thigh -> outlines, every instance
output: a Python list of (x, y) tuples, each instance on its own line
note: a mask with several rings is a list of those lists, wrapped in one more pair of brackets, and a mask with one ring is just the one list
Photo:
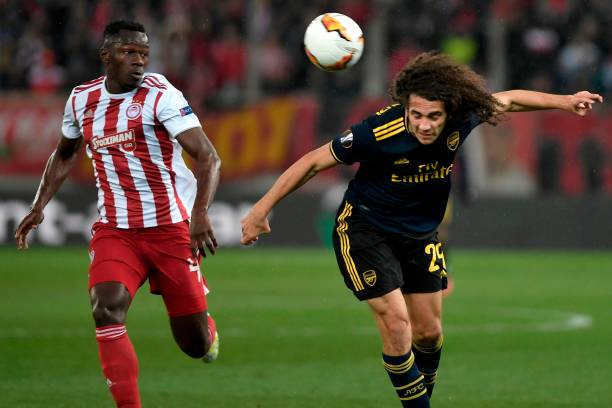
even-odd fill
[(169, 316), (181, 316), (200, 313), (207, 309), (206, 296), (208, 289), (200, 270), (200, 260), (192, 254), (190, 243), (188, 223), (182, 222), (168, 226), (158, 227), (145, 233), (143, 245), (146, 249), (147, 256), (151, 264), (152, 268), (149, 278), (152, 293), (162, 295)]
[(441, 291), (447, 287), (447, 277), (446, 264), (442, 244), (438, 239), (436, 234), (428, 239), (422, 240), (396, 240), (394, 243), (394, 248), (401, 263), (404, 283), (401, 290), (405, 293), (432, 293)]
[(404, 294), (404, 298), (408, 312), (413, 332), (414, 332), (417, 339), (430, 335), (436, 337), (441, 330), (442, 300), (442, 291), (430, 293), (420, 293)]
[(100, 283), (109, 282), (119, 282), (127, 288), (132, 299), (139, 288), (147, 278), (149, 269), (140, 252), (133, 241), (133, 233), (130, 231), (118, 229), (98, 224), (93, 227), (94, 234), (89, 246), (90, 263), (89, 272), (89, 290)]
[(344, 279), (346, 285), (354, 294), (360, 300), (370, 299), (384, 295), (403, 285), (401, 266), (394, 253), (388, 243), (386, 237), (358, 215), (353, 214), (352, 207), (349, 203), (345, 203), (341, 208), (336, 219), (333, 235), (333, 244), (339, 268)]

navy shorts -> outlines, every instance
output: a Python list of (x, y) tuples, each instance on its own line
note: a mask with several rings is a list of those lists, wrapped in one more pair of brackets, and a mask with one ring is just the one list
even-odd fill
[(443, 290), (447, 285), (447, 273), (442, 245), (435, 233), (427, 238), (419, 240), (385, 232), (376, 228), (355, 210), (350, 203), (344, 202), (338, 211), (333, 232), (333, 244), (338, 264), (346, 285), (360, 301), (382, 296), (398, 288), (404, 293), (431, 293)]

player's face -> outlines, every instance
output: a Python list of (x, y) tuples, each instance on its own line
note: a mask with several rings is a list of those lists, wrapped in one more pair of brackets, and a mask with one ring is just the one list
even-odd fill
[(107, 80), (107, 85), (110, 92), (125, 92), (133, 89), (139, 85), (143, 77), (145, 69), (148, 63), (149, 53), (148, 36), (144, 33), (135, 31), (121, 30), (115, 41), (105, 44), (101, 54), (106, 68)]
[(431, 101), (414, 94), (411, 94), (406, 107), (406, 119), (410, 133), (415, 136), (420, 143), (426, 145), (432, 144), (439, 136), (443, 130), (447, 120), (447, 115), (443, 101)]

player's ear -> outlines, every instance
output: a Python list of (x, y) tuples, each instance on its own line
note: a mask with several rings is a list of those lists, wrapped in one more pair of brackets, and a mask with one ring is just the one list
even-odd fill
[(110, 59), (110, 55), (109, 51), (107, 47), (101, 47), (99, 51), (100, 60), (105, 64), (105, 65), (109, 63)]

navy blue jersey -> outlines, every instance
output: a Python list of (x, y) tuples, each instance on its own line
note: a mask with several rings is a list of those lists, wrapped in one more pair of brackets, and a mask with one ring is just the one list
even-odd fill
[(443, 218), (451, 186), (450, 177), (456, 153), (469, 134), (481, 121), (475, 114), (461, 122), (449, 120), (437, 140), (429, 145), (422, 145), (408, 130), (404, 106), (400, 105), (392, 105), (369, 117), (360, 123), (352, 126), (349, 133), (345, 133), (335, 138), (330, 145), (332, 155), (341, 163), (347, 164), (360, 163), (358, 171), (349, 184), (345, 197), (371, 223), (382, 230), (417, 238), (429, 235), (435, 231)]

